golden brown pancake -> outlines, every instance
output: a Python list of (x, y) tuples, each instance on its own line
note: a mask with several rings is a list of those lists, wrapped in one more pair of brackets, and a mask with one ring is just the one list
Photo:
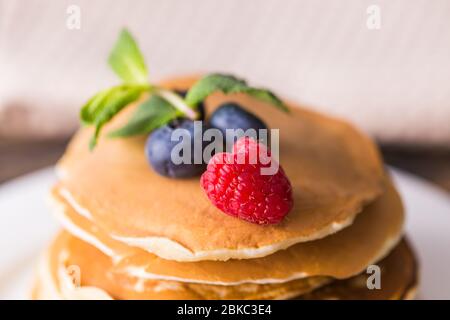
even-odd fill
[(348, 279), (336, 281), (328, 285), (302, 296), (303, 299), (327, 299), (350, 300), (358, 299), (365, 300), (397, 300), (410, 299), (414, 298), (418, 283), (418, 269), (417, 262), (411, 249), (406, 240), (404, 240), (384, 259), (379, 264), (381, 271), (381, 290), (368, 290), (366, 283), (368, 274), (364, 273)]
[[(158, 281), (159, 285), (147, 281), (143, 282), (131, 280), (124, 277), (119, 277), (108, 269), (108, 262), (109, 258), (91, 246), (67, 234), (62, 233), (52, 245), (45, 261), (47, 269), (41, 271), (32, 292), (32, 299), (95, 299), (104, 298), (127, 299), (191, 299), (217, 297), (226, 298), (227, 294), (218, 288), (222, 286), (190, 285), (167, 281)], [(261, 298), (270, 299), (275, 297), (288, 298), (295, 289), (304, 292), (298, 299), (410, 299), (414, 297), (418, 277), (417, 266), (413, 253), (406, 241), (402, 241), (386, 258), (376, 264), (381, 268), (381, 290), (368, 290), (366, 284), (368, 275), (364, 272), (349, 279), (334, 281), (324, 286), (331, 279), (317, 277), (288, 282), (282, 285), (224, 286), (229, 293), (231, 288), (238, 288), (240, 298)], [(79, 266), (81, 271), (81, 287), (76, 288), (66, 284), (72, 280), (62, 279), (67, 273), (67, 268), (74, 265)], [(91, 259), (98, 259), (98, 263), (92, 263)], [(77, 250), (84, 250), (81, 254)], [(67, 288), (62, 288), (64, 283)], [(255, 295), (255, 287), (261, 288), (256, 290)]]
[(349, 227), (335, 234), (319, 240), (297, 244), (268, 256), (262, 258), (238, 260), (217, 261), (181, 262), (166, 260), (140, 249), (130, 247), (112, 239), (100, 228), (95, 225), (88, 219), (74, 211), (54, 189), (53, 195), (56, 202), (55, 213), (67, 231), (71, 232), (76, 236), (80, 237), (113, 258), (116, 272), (133, 274), (142, 278), (172, 280), (187, 282), (197, 282), (213, 284), (270, 283), (284, 282), (290, 280), (314, 276), (328, 276), (341, 279), (350, 277), (359, 273), (368, 265), (382, 258), (395, 246), (401, 235), (403, 220), (403, 209), (399, 196), (391, 182), (387, 182), (387, 191), (378, 199), (357, 216), (354, 223)]
[[(366, 204), (372, 201), (382, 193), (384, 171), (378, 151), (370, 139), (345, 122), (293, 106), (291, 114), (285, 114), (264, 103), (243, 95), (229, 95), (215, 94), (206, 101), (208, 113), (224, 101), (235, 101), (260, 117), (273, 129), (280, 129), (280, 162), (292, 184), (294, 196), (294, 208), (280, 224), (267, 226), (256, 225), (224, 214), (210, 203), (200, 186), (198, 177), (190, 179), (170, 179), (158, 175), (150, 168), (144, 155), (145, 137), (122, 139), (110, 139), (102, 136), (96, 149), (91, 153), (87, 147), (92, 133), (91, 128), (83, 128), (76, 134), (58, 165), (61, 181), (56, 188), (64, 191), (63, 196), (86, 215), (105, 232), (121, 242), (144, 249), (168, 260), (186, 261), (244, 259), (263, 257), (296, 244), (321, 238), (347, 227)], [(124, 123), (136, 106), (130, 106), (105, 127), (105, 134)], [(182, 78), (165, 84), (183, 90), (193, 83), (193, 79)]]
[[(50, 265), (50, 271), (52, 279), (63, 295), (66, 293), (72, 297), (80, 296), (87, 297), (82, 291), (87, 288), (95, 296), (101, 294), (106, 295), (98, 291), (99, 288), (115, 299), (274, 299), (294, 297), (330, 282), (331, 278), (321, 277), (312, 277), (280, 284), (270, 284), (266, 285), (248, 284), (233, 286), (210, 285), (159, 280), (144, 280), (115, 272), (111, 259), (94, 247), (62, 231), (51, 246), (48, 257)], [(71, 287), (73, 278), (69, 277), (75, 265), (79, 272), (82, 290), (77, 295), (75, 287)]]

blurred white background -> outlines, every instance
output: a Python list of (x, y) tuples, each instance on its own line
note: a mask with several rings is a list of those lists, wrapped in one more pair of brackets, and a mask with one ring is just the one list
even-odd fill
[[(218, 1), (198, 0), (131, 1), (83, 0), (30, 0), (24, 1), (0, 0), (0, 136), (50, 137), (70, 134), (78, 125), (77, 112), (84, 101), (93, 93), (118, 82), (106, 64), (108, 52), (122, 27), (127, 26), (137, 38), (145, 54), (153, 80), (184, 73), (219, 71), (231, 72), (272, 89), (280, 94), (314, 108), (349, 119), (385, 143), (450, 146), (450, 1), (442, 0), (370, 0), (277, 0)], [(80, 29), (69, 29), (66, 24), (70, 16), (66, 9), (75, 4), (80, 10)], [(368, 28), (376, 17), (379, 8), (380, 29)]]

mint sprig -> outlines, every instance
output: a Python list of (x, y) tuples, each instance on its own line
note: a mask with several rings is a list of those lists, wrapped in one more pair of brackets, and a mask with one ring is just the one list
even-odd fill
[(148, 73), (143, 56), (136, 42), (130, 33), (125, 28), (121, 32), (110, 54), (108, 61), (110, 66), (115, 72), (125, 83), (102, 91), (92, 97), (81, 109), (80, 116), (82, 123), (86, 125), (91, 125), (95, 127), (94, 136), (91, 138), (89, 146), (91, 150), (96, 146), (99, 135), (104, 125), (108, 122), (126, 106), (135, 101), (145, 92), (150, 92), (152, 88), (148, 81)]
[(203, 101), (210, 95), (215, 92), (218, 91), (228, 94), (237, 93), (244, 93), (267, 103), (274, 105), (283, 111), (288, 112), (289, 110), (285, 104), (274, 94), (267, 89), (252, 87), (250, 86), (243, 80), (230, 75), (220, 74), (210, 74), (197, 81), (189, 90), (186, 97), (186, 103), (190, 106), (196, 106)]
[(95, 126), (95, 131), (93, 137), (91, 138), (89, 146), (91, 150), (96, 146), (99, 134), (103, 126), (108, 122), (127, 105), (138, 99), (143, 92), (148, 88), (144, 86), (139, 86), (121, 85), (102, 92), (93, 97), (81, 110), (81, 120), (86, 124)]
[(109, 133), (109, 137), (117, 138), (118, 137), (127, 137), (137, 135), (147, 134), (155, 129), (168, 123), (176, 117), (182, 116), (181, 112), (176, 109), (164, 99), (157, 95), (153, 95), (146, 101), (139, 105), (127, 124), (123, 127)]
[(178, 117), (186, 117), (193, 120), (198, 118), (198, 105), (214, 92), (220, 91), (226, 94), (239, 93), (244, 93), (262, 101), (269, 103), (284, 111), (289, 111), (281, 100), (268, 90), (249, 86), (245, 81), (229, 75), (219, 74), (211, 74), (204, 77), (195, 83), (188, 92), (185, 99), (173, 91), (161, 88), (149, 83), (147, 68), (142, 54), (136, 42), (130, 33), (124, 29), (121, 33), (111, 52), (108, 60), (109, 64), (116, 74), (122, 79), (123, 83), (114, 87), (101, 91), (92, 97), (81, 109), (80, 117), (83, 124), (96, 127), (90, 143), (90, 150), (95, 147), (103, 126), (116, 116), (121, 110), (131, 103), (137, 100), (145, 93), (149, 94), (149, 98), (140, 104), (126, 125), (109, 133), (108, 137), (125, 137), (146, 134)]
[(123, 81), (127, 83), (148, 84), (148, 73), (143, 56), (136, 42), (130, 33), (126, 29), (122, 30), (116, 43), (111, 52), (108, 60), (109, 64), (115, 72)]

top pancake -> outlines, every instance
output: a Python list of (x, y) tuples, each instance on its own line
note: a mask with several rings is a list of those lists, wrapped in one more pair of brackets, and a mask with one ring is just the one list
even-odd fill
[[(198, 177), (190, 179), (171, 179), (159, 176), (148, 165), (144, 155), (145, 137), (122, 139), (109, 139), (102, 136), (96, 149), (91, 153), (87, 147), (92, 132), (91, 128), (83, 128), (76, 134), (58, 165), (61, 181), (59, 187), (71, 205), (109, 233), (112, 237), (129, 245), (140, 247), (168, 260), (187, 261), (241, 259), (262, 257), (295, 244), (324, 237), (350, 225), (363, 206), (376, 198), (383, 190), (383, 166), (378, 152), (372, 141), (345, 122), (292, 106), (292, 114), (285, 114), (266, 104), (243, 95), (230, 95), (214, 94), (205, 102), (208, 113), (223, 101), (235, 101), (264, 120), (270, 128), (280, 130), (280, 162), (293, 186), (294, 208), (279, 225), (259, 226), (224, 214), (210, 203), (200, 186)], [(105, 127), (105, 133), (125, 122), (135, 106), (130, 106)], [(185, 89), (192, 83), (193, 79), (185, 78), (165, 84), (172, 88)]]

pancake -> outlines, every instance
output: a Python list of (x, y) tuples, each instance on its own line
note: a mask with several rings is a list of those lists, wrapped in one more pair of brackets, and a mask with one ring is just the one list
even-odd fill
[[(48, 274), (43, 277), (51, 278), (49, 286), (57, 289), (63, 298), (78, 299), (105, 298), (112, 297), (116, 299), (272, 299), (291, 298), (310, 291), (331, 281), (328, 277), (313, 277), (280, 284), (269, 284), (265, 285), (249, 284), (230, 286), (209, 285), (158, 280), (147, 280), (116, 273), (110, 258), (94, 247), (63, 231), (52, 244), (47, 255), (44, 259), (43, 272)], [(69, 275), (74, 265), (80, 271), (79, 276), (81, 288), (77, 288)]]
[(332, 283), (302, 296), (302, 299), (314, 299), (353, 300), (357, 299), (366, 300), (406, 300), (413, 299), (416, 293), (418, 282), (418, 269), (417, 262), (411, 249), (406, 240), (404, 240), (384, 259), (379, 264), (381, 271), (381, 290), (371, 290), (367, 289), (366, 283), (368, 275), (364, 273), (349, 279), (335, 281)]
[[(222, 102), (235, 101), (264, 120), (271, 129), (280, 129), (280, 162), (293, 186), (294, 208), (279, 225), (260, 226), (226, 215), (210, 203), (200, 186), (198, 177), (190, 179), (171, 179), (157, 175), (149, 166), (144, 155), (145, 136), (125, 139), (109, 139), (104, 136), (112, 129), (123, 125), (136, 106), (130, 106), (107, 125), (96, 149), (91, 153), (87, 147), (92, 133), (92, 128), (82, 128), (74, 137), (57, 167), (61, 181), (57, 186), (65, 200), (113, 238), (130, 246), (138, 247), (168, 260), (185, 261), (246, 259), (266, 256), (295, 244), (319, 239), (336, 232), (350, 225), (359, 212), (382, 193), (384, 170), (377, 148), (370, 139), (345, 122), (293, 106), (291, 114), (285, 114), (262, 102), (241, 94), (225, 96), (221, 94), (214, 94), (206, 100), (206, 109), (210, 112)], [(182, 78), (165, 84), (172, 88), (185, 89), (194, 82), (192, 78)]]
[[(118, 279), (114, 273), (109, 273), (109, 269), (99, 270), (100, 267), (107, 267), (109, 259), (96, 249), (69, 235), (62, 233), (52, 245), (48, 253), (44, 256), (38, 272), (38, 277), (32, 293), (33, 299), (147, 299), (155, 298), (155, 291), (159, 291), (158, 297), (169, 299), (187, 299), (191, 296), (195, 296), (194, 300), (206, 292), (213, 292), (218, 295), (217, 291), (209, 289), (192, 292), (187, 296), (183, 291), (184, 285), (173, 282), (159, 282), (158, 286), (150, 285), (146, 282), (138, 281), (130, 282)], [(368, 290), (365, 286), (368, 275), (364, 272), (347, 280), (337, 280), (325, 285), (330, 279), (317, 277), (305, 279), (288, 283), (289, 285), (280, 290), (274, 289), (268, 294), (255, 297), (254, 291), (250, 290), (243, 296), (247, 298), (289, 298), (292, 292), (285, 293), (291, 289), (290, 285), (297, 282), (298, 290), (304, 293), (296, 298), (299, 299), (410, 299), (414, 297), (417, 284), (417, 265), (412, 252), (406, 241), (402, 241), (387, 257), (378, 263), (381, 270), (381, 290)], [(74, 263), (80, 267), (81, 273), (81, 287), (75, 287), (67, 276), (66, 267)], [(92, 258), (98, 259), (99, 263), (92, 264)], [(77, 250), (86, 250), (81, 255), (77, 254)], [(268, 285), (259, 286), (253, 285), (257, 287), (268, 287)], [(61, 252), (63, 257), (61, 261)]]
[(386, 182), (387, 190), (380, 198), (366, 208), (363, 213), (359, 214), (351, 226), (326, 238), (310, 242), (300, 243), (262, 258), (238, 260), (217, 261), (181, 262), (166, 260), (138, 248), (133, 248), (111, 238), (101, 229), (84, 216), (77, 213), (59, 194), (56, 188), (53, 193), (55, 215), (67, 231), (96, 247), (111, 258), (117, 273), (132, 275), (151, 280), (175, 280), (181, 282), (188, 282), (227, 285), (234, 285), (248, 283), (256, 283), (261, 284), (286, 282), (291, 280), (317, 276), (325, 276), (341, 279), (353, 276), (361, 272), (368, 265), (383, 258), (397, 243), (401, 236), (404, 217), (402, 203), (392, 183)]

